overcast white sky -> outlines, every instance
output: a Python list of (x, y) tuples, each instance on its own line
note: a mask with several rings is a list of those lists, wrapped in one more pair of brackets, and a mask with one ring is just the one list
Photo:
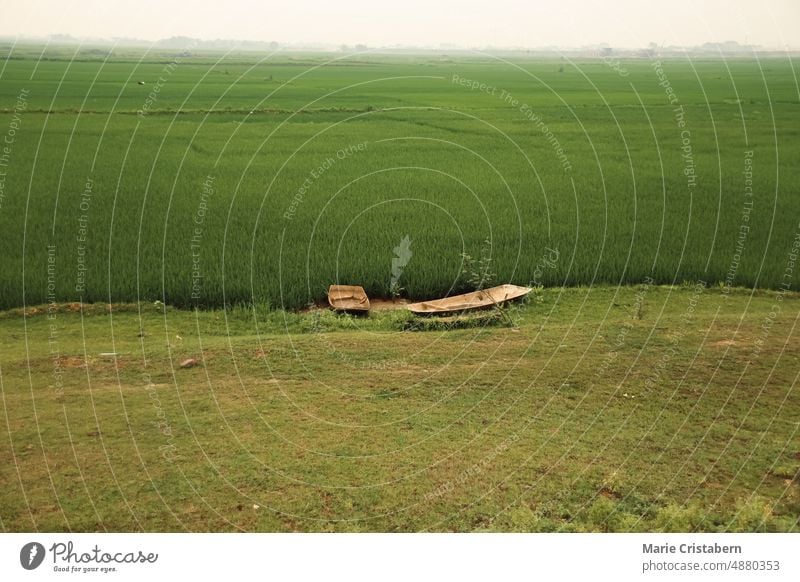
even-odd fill
[(727, 40), (776, 47), (800, 47), (800, 0), (546, 0), (260, 0), (0, 0), (0, 36), (42, 36), (59, 33), (82, 37), (132, 37), (150, 40), (182, 35), (207, 39), (273, 40), (284, 43), (366, 44), (370, 46), (454, 44), (467, 47), (504, 46), (579, 46), (604, 42), (616, 47), (641, 47), (648, 43), (690, 45)]

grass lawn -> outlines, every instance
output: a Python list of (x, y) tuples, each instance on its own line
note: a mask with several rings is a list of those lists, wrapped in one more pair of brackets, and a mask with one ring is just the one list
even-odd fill
[[(379, 312), (363, 320), (319, 311), (186, 311), (149, 303), (117, 306), (66, 304), (8, 311), (0, 315), (0, 384), (3, 413), (0, 453), (0, 527), (5, 531), (476, 531), (797, 531), (800, 512), (800, 406), (797, 320), (800, 294), (686, 287), (547, 289), (510, 314), (518, 324), (410, 331), (409, 317), (400, 311)], [(186, 358), (196, 358), (197, 366), (180, 368)]]

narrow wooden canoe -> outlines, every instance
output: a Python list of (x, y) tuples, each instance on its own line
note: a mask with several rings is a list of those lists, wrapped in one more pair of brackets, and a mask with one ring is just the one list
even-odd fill
[(484, 308), (522, 297), (531, 292), (532, 288), (506, 284), (495, 287), (441, 299), (408, 304), (407, 308), (416, 314), (442, 314)]
[(364, 312), (369, 311), (370, 307), (369, 299), (361, 286), (339, 285), (330, 285), (328, 292), (328, 300), (330, 307), (337, 311), (358, 312)]

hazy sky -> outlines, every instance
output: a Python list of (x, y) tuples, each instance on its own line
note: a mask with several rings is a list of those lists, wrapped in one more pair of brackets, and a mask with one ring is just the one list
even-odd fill
[(800, 0), (613, 0), (393, 0), (216, 0), (0, 0), (0, 36), (42, 36), (59, 33), (83, 37), (134, 37), (149, 40), (181, 35), (209, 39), (238, 39), (274, 41), (286, 43), (366, 44), (370, 46), (455, 44), (468, 47), (501, 46), (578, 46), (605, 42), (618, 47), (641, 47), (652, 41), (659, 44), (696, 45), (704, 42), (730, 40), (774, 47), (800, 47)]

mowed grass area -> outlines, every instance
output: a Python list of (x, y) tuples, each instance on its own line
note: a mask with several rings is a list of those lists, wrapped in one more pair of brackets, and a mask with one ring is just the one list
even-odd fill
[[(800, 512), (800, 411), (797, 294), (642, 286), (544, 291), (535, 301), (511, 313), (518, 326), (403, 333), (408, 317), (398, 310), (357, 319), (320, 312), (183, 311), (151, 304), (137, 306), (63, 305), (48, 316), (47, 307), (4, 313), (0, 318), (0, 362), (4, 436), (0, 441), (0, 526), (3, 530), (298, 531), (797, 531)], [(178, 363), (191, 356), (201, 364), (183, 370)]]
[[(502, 59), (486, 56), (334, 54), (256, 55), (117, 51), (113, 56), (75, 47), (5, 48), (0, 77), (0, 135), (15, 125), (0, 203), (0, 308), (56, 301), (127, 302), (162, 300), (169, 305), (211, 307), (254, 304), (293, 309), (321, 299), (330, 282), (362, 284), (372, 297), (389, 295), (393, 249), (408, 235), (412, 253), (399, 282), (406, 296), (422, 299), (468, 290), (461, 273), (461, 253), (477, 256), (488, 238), (498, 281), (549, 286), (640, 283), (648, 276), (665, 285), (699, 279), (753, 288), (800, 288), (800, 278), (784, 279), (784, 259), (798, 233), (800, 96), (791, 60), (669, 60), (656, 69), (652, 60), (629, 60), (614, 68), (601, 61)], [(542, 259), (554, 251), (559, 258), (542, 270)]]

